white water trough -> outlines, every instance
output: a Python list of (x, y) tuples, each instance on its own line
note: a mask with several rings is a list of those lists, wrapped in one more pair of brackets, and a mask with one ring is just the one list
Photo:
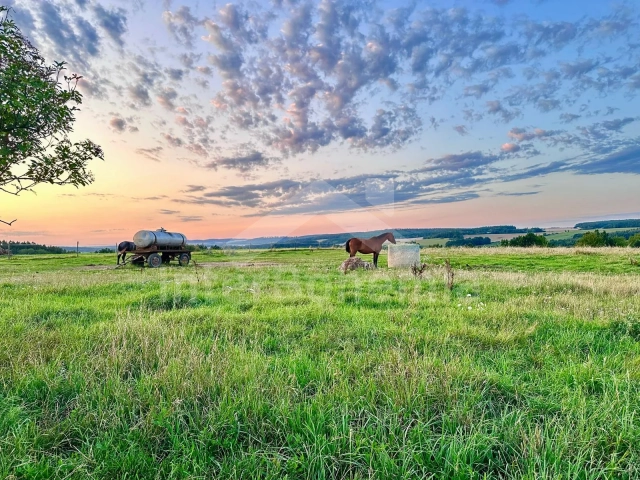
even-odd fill
[(389, 245), (388, 250), (388, 267), (392, 268), (405, 267), (409, 267), (416, 264), (420, 264), (420, 246), (416, 244), (404, 244), (398, 243)]

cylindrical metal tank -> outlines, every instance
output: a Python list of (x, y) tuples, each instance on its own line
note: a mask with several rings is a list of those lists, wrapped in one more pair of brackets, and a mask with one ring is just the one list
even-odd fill
[(183, 234), (179, 233), (168, 232), (163, 230), (150, 231), (148, 230), (141, 230), (134, 235), (133, 240), (137, 248), (142, 248), (140, 249), (148, 248), (152, 246), (165, 247), (182, 248), (186, 244), (187, 240)]

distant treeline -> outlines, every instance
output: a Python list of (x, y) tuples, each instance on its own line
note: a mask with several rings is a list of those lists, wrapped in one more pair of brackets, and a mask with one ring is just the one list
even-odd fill
[[(352, 237), (369, 238), (384, 233), (390, 230), (380, 230), (367, 232), (351, 233), (310, 235), (297, 237), (267, 238), (259, 238), (243, 241), (241, 245), (237, 240), (226, 246), (223, 241), (218, 244), (227, 248), (246, 248), (251, 247), (251, 249), (329, 247), (343, 245)], [(479, 237), (483, 235), (496, 234), (509, 234), (520, 233), (525, 234), (531, 232), (540, 233), (545, 231), (541, 228), (519, 229), (511, 225), (504, 225), (500, 226), (491, 226), (472, 228), (433, 228), (395, 229), (391, 230), (398, 239), (417, 238), (432, 239), (437, 238), (452, 241), (459, 240), (462, 246), (472, 244), (480, 241), (473, 239), (464, 239), (465, 236)]]
[(640, 228), (640, 219), (628, 219), (624, 220), (611, 220), (579, 223), (575, 225), (575, 228), (586, 230), (601, 229), (624, 228)]
[(10, 251), (12, 255), (18, 255), (22, 254), (26, 255), (41, 254), (63, 254), (68, 252), (60, 247), (42, 245), (32, 242), (25, 241), (23, 242), (19, 242), (0, 240), (0, 248), (6, 251)]
[(450, 240), (446, 242), (445, 247), (477, 247), (491, 244), (492, 242), (489, 237), (485, 237), (478, 236), (478, 237), (457, 239)]
[(473, 228), (443, 228), (421, 229), (399, 229), (394, 231), (403, 238), (414, 238), (418, 237), (426, 239), (440, 238), (457, 239), (461, 239), (465, 236), (479, 236), (493, 234), (512, 234), (521, 233), (525, 234), (530, 232), (539, 233), (545, 231), (541, 228), (519, 229), (512, 225), (502, 225), (500, 226), (489, 226)]

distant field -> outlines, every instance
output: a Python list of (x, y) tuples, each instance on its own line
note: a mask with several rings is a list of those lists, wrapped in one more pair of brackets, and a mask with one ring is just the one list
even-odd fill
[(498, 242), (504, 239), (510, 240), (517, 237), (524, 235), (525, 234), (519, 233), (515, 234), (489, 234), (469, 235), (465, 235), (464, 238), (473, 238), (478, 236), (482, 237), (486, 237), (490, 238), (492, 242)]
[(577, 230), (571, 230), (573, 231), (566, 232), (562, 232), (545, 235), (548, 240), (564, 240), (573, 238), (575, 234), (581, 234), (585, 233), (585, 231)]
[[(480, 234), (478, 235), (464, 235), (464, 238), (473, 238), (478, 236), (485, 237), (489, 237), (492, 242), (498, 242), (503, 239), (509, 239), (517, 237), (523, 234)], [(438, 244), (444, 246), (450, 238), (436, 238), (434, 239), (423, 239), (415, 241), (419, 244), (424, 247), (431, 247)]]
[(581, 230), (571, 227), (549, 227), (544, 230), (548, 233), (560, 233), (568, 231), (579, 231)]
[[(193, 254), (198, 266), (114, 269), (115, 256), (94, 254), (0, 258), (0, 474), (0, 478), (78, 479), (161, 478), (365, 479), (412, 478), (441, 479), (640, 478), (640, 268), (629, 261), (640, 254), (628, 249), (423, 249), (421, 260), (429, 265), (420, 280), (406, 270), (387, 270), (386, 254), (380, 256), (381, 269), (343, 274), (336, 269), (347, 254), (340, 250), (299, 250)], [(455, 271), (453, 291), (445, 289), (442, 263), (449, 258)]]
[(446, 238), (432, 238), (428, 239), (424, 239), (416, 240), (417, 243), (422, 247), (432, 247), (436, 245), (439, 245), (444, 246), (447, 242), (450, 239)]
[[(564, 232), (554, 233), (546, 236), (548, 240), (563, 240), (573, 238), (574, 235), (579, 234), (583, 234), (589, 231), (595, 231), (593, 230), (581, 230), (575, 229), (568, 232)], [(605, 231), (610, 234), (614, 234), (617, 232), (624, 231), (637, 230), (633, 228), (613, 228), (611, 229), (600, 229), (600, 231)]]

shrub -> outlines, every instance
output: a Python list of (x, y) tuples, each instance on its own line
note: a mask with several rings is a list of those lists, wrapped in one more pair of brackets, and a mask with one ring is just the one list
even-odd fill
[(478, 237), (469, 238), (453, 239), (448, 241), (445, 246), (448, 247), (463, 247), (461, 246), (469, 247), (473, 247), (485, 245), (489, 245), (491, 243), (491, 239), (488, 237), (482, 237), (478, 236)]
[(634, 235), (631, 237), (630, 237), (628, 242), (628, 246), (634, 248), (640, 248), (640, 233), (639, 233), (635, 235)]
[(508, 241), (505, 240), (501, 241), (501, 245), (505, 246), (520, 247), (534, 247), (532, 246), (544, 247), (548, 246), (548, 240), (542, 235), (537, 235), (530, 232), (523, 236), (516, 237)]
[(576, 242), (576, 246), (597, 247), (612, 246), (616, 246), (616, 240), (612, 237), (605, 231), (599, 232), (601, 231), (597, 230), (591, 232), (587, 232)]
[(628, 242), (624, 237), (618, 236), (614, 237), (612, 237), (611, 240), (612, 246), (621, 247), (626, 247), (628, 244)]

